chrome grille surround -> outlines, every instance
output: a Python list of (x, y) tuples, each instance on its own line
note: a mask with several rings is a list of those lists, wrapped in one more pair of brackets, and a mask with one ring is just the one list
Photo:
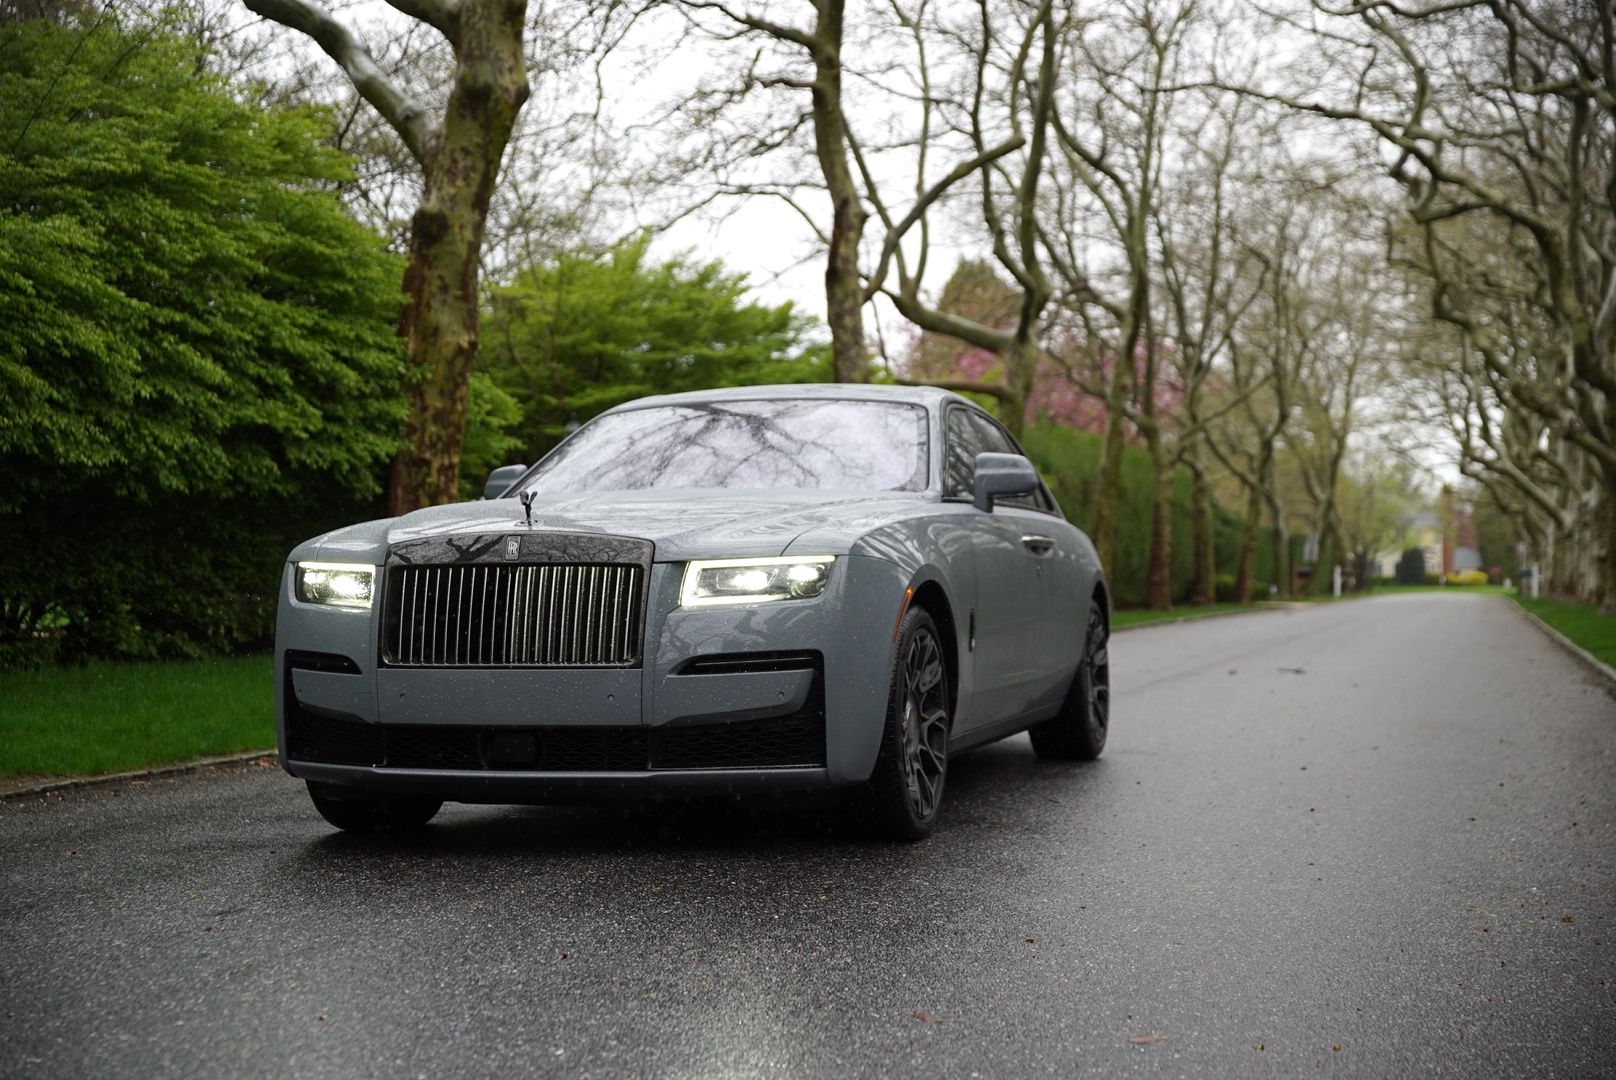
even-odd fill
[(651, 544), (643, 541), (575, 534), (518, 534), (509, 546), (505, 535), (434, 539), (395, 546), (388, 559), (382, 626), (382, 663), (393, 667), (631, 667), (639, 665)]

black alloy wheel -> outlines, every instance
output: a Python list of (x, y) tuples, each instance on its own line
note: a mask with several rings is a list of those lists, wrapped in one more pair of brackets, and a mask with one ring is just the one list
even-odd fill
[(872, 782), (882, 831), (896, 839), (917, 840), (929, 835), (941, 805), (946, 778), (949, 734), (951, 724), (949, 684), (941, 640), (931, 616), (918, 606), (905, 614), (896, 655), (884, 737)]
[(1107, 741), (1110, 709), (1108, 654), (1109, 625), (1103, 608), (1097, 598), (1090, 601), (1083, 653), (1061, 710), (1055, 717), (1031, 728), (1029, 732), (1035, 751), (1042, 757), (1058, 760), (1092, 761), (1100, 756)]

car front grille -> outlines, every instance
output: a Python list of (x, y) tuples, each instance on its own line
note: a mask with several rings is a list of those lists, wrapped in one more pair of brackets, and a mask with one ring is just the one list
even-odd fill
[(638, 565), (569, 563), (534, 565), (445, 565), (388, 567), (384, 614), (383, 659), (388, 665), (465, 667), (633, 666), (639, 663), (643, 621), (644, 570)]

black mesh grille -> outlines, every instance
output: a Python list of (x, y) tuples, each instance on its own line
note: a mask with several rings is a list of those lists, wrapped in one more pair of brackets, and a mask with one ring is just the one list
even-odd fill
[(715, 768), (756, 768), (824, 765), (826, 759), (823, 675), (817, 671), (802, 709), (788, 716), (735, 723), (683, 725), (656, 729), (652, 746), (652, 768), (668, 770)]
[(288, 758), (298, 761), (424, 770), (574, 772), (820, 767), (826, 762), (823, 674), (814, 655), (815, 676), (803, 708), (788, 716), (732, 723), (700, 723), (658, 727), (507, 727), (381, 725), (317, 715), (300, 708), (288, 684), (286, 730)]
[(385, 732), (386, 748), (385, 765), (394, 768), (462, 770), (477, 770), (484, 767), (480, 746), (482, 729), (477, 728), (388, 726), (381, 729)]
[(556, 771), (638, 771), (647, 768), (647, 735), (645, 727), (629, 728), (554, 728), (540, 731), (539, 738), (540, 767)]
[(285, 656), (283, 693), (286, 715), (286, 744), (288, 757), (295, 760), (339, 764), (378, 765), (383, 759), (383, 740), (378, 727), (358, 720), (318, 715), (301, 706), (295, 692), (293, 670), (302, 669), (357, 676), (360, 670), (352, 659), (341, 655), (289, 650)]
[(653, 743), (653, 768), (664, 770), (822, 766), (825, 762), (824, 720), (821, 714), (813, 719), (801, 716), (718, 725), (690, 725), (658, 731)]
[(379, 765), (383, 761), (384, 749), (381, 730), (378, 726), (361, 722), (316, 716), (295, 708), (288, 714), (286, 729), (287, 754), (289, 759), (332, 764)]

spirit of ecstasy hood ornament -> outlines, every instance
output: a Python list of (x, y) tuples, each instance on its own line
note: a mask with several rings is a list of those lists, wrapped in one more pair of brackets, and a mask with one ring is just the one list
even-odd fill
[(525, 517), (525, 526), (531, 528), (533, 525), (531, 514), (531, 505), (535, 494), (531, 491), (522, 491), (518, 496), (523, 508)]

